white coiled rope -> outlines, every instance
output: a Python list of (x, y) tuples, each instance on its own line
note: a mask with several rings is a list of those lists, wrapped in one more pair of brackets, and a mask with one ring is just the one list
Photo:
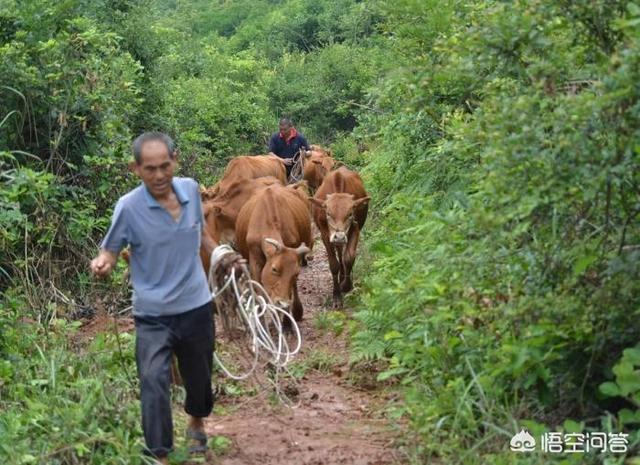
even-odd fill
[(293, 157), (293, 162), (288, 179), (288, 183), (291, 184), (302, 180), (304, 175), (304, 163), (305, 159), (304, 155), (304, 149), (300, 149)]
[[(215, 272), (224, 256), (235, 252), (229, 245), (219, 245), (212, 253), (208, 276), (209, 286), (214, 299), (218, 297), (228, 288), (234, 293), (236, 304), (231, 308), (218, 308), (218, 312), (234, 312), (241, 329), (245, 331), (249, 341), (249, 349), (253, 356), (251, 366), (243, 373), (232, 373), (230, 369), (224, 365), (218, 356), (214, 354), (216, 362), (227, 376), (235, 380), (242, 380), (247, 378), (254, 372), (261, 361), (271, 365), (275, 368), (277, 373), (287, 365), (301, 348), (302, 340), (300, 330), (291, 314), (285, 310), (273, 304), (267, 293), (261, 284), (252, 280), (245, 264), (241, 265), (241, 275), (236, 277), (235, 265), (227, 276), (224, 282), (219, 288), (215, 278)], [(290, 321), (293, 335), (295, 339), (295, 347), (292, 351), (285, 337), (282, 322), (287, 319)]]

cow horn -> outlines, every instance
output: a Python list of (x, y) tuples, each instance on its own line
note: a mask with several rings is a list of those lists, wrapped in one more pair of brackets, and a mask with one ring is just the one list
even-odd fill
[(296, 249), (296, 253), (300, 256), (302, 257), (307, 254), (311, 252), (311, 250), (307, 247), (305, 243), (303, 243)]
[(282, 244), (278, 241), (274, 239), (270, 238), (265, 238), (264, 241), (272, 245), (276, 248), (276, 252), (278, 252), (281, 250), (282, 246)]

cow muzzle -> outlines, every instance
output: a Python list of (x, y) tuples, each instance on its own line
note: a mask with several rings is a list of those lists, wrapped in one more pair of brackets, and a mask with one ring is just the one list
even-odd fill
[(330, 238), (330, 242), (335, 245), (345, 245), (347, 242), (347, 235), (345, 232), (341, 231), (336, 231), (331, 234)]

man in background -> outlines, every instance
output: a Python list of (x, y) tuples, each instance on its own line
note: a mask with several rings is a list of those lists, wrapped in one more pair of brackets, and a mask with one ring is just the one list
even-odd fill
[(303, 135), (299, 133), (288, 118), (281, 118), (279, 124), (279, 132), (273, 134), (269, 142), (269, 151), (284, 160), (287, 171), (287, 178), (292, 170), (294, 156), (297, 155), (301, 148), (309, 151), (309, 145)]

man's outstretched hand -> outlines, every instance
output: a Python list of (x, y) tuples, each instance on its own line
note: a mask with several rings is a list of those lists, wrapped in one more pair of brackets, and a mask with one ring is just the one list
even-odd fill
[(109, 276), (113, 269), (116, 263), (117, 259), (117, 255), (104, 249), (102, 249), (97, 257), (96, 257), (91, 261), (90, 266), (91, 272), (95, 275), (103, 278)]

